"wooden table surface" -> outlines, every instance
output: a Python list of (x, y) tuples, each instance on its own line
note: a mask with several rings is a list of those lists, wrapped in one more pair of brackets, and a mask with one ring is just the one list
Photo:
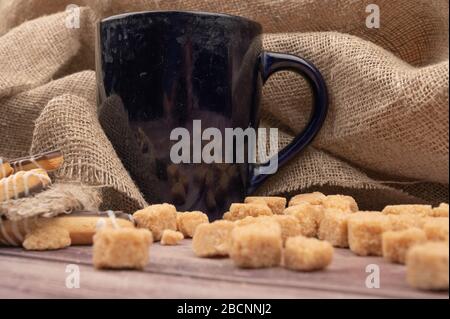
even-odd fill
[[(290, 271), (282, 268), (247, 270), (234, 267), (230, 259), (203, 259), (195, 257), (190, 246), (190, 240), (184, 240), (181, 245), (169, 247), (156, 243), (151, 246), (150, 262), (144, 271), (101, 271), (93, 269), (91, 261), (91, 247), (70, 247), (59, 251), (28, 252), (18, 248), (0, 248), (0, 267), (2, 274), (0, 281), (0, 298), (163, 298), (449, 298), (448, 291), (438, 293), (420, 291), (408, 287), (405, 281), (405, 266), (388, 263), (377, 257), (357, 257), (348, 250), (336, 248), (333, 263), (326, 271), (306, 273)], [(80, 272), (80, 288), (66, 288), (66, 267), (69, 263), (78, 265)], [(380, 270), (380, 288), (366, 288), (365, 282), (368, 275), (365, 267), (370, 264), (377, 264)]]

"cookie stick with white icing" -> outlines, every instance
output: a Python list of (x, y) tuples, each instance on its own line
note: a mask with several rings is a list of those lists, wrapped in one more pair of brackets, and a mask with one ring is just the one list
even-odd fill
[(61, 215), (59, 217), (55, 217), (53, 223), (68, 230), (71, 238), (73, 245), (92, 245), (93, 236), (100, 225), (103, 227), (122, 228), (135, 227), (134, 221), (131, 215), (119, 212), (106, 211), (108, 212), (83, 212), (73, 213), (65, 216)]
[(64, 159), (62, 153), (58, 150), (52, 151), (30, 156), (14, 159), (10, 160), (9, 162), (11, 166), (14, 170), (16, 172), (20, 171), (25, 170), (25, 171), (38, 168), (44, 169), (50, 171), (58, 169), (63, 163)]
[(19, 222), (13, 222), (8, 220), (4, 220), (0, 218), (0, 246), (21, 246), (22, 242), (24, 241), (26, 234), (30, 233), (35, 227), (37, 218), (29, 218), (22, 220)]
[(126, 228), (134, 228), (134, 222), (131, 215), (119, 212), (79, 212), (66, 215), (61, 215), (57, 217), (49, 218), (42, 217), (36, 218), (28, 218), (15, 222), (8, 220), (3, 220), (0, 224), (0, 246), (21, 246), (23, 242), (29, 234), (33, 234), (36, 230), (44, 228), (49, 230), (47, 235), (51, 240), (51, 229), (64, 229), (68, 231), (71, 241), (71, 245), (88, 245), (92, 244), (93, 237), (99, 225), (103, 227)]
[(14, 174), (0, 180), (0, 202), (7, 201), (11, 199), (16, 199), (28, 196), (33, 193), (39, 192), (51, 185), (51, 181), (47, 173), (44, 169), (34, 169), (29, 171), (20, 171)]

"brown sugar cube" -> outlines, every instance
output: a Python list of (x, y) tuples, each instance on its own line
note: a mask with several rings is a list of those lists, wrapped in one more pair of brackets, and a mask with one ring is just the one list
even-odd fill
[(449, 241), (449, 219), (444, 217), (435, 217), (433, 218), (427, 218), (423, 226), (423, 230), (424, 230), (428, 240), (435, 241)]
[(245, 203), (261, 203), (265, 204), (271, 209), (273, 214), (283, 214), (284, 208), (285, 210), (287, 200), (283, 197), (269, 196), (264, 197), (264, 196), (258, 197), (260, 196), (250, 196), (245, 198)]
[(281, 228), (281, 232), (283, 243), (284, 244), (287, 238), (302, 235), (302, 230), (299, 222), (296, 217), (289, 215), (274, 215), (272, 216), (263, 216), (255, 217), (249, 216), (243, 219), (236, 221), (235, 224), (237, 226), (243, 226), (248, 225), (254, 223), (261, 222), (278, 223)]
[(71, 245), (71, 241), (69, 232), (65, 228), (59, 227), (45, 226), (36, 228), (26, 235), (24, 241), (21, 245), (27, 250), (54, 250), (63, 248), (67, 247)]
[(406, 214), (400, 215), (396, 215), (388, 214), (390, 215), (386, 215), (389, 219), (391, 226), (391, 230), (394, 231), (405, 230), (409, 228), (421, 228), (426, 218), (422, 216), (418, 215), (412, 215)]
[(203, 223), (209, 223), (208, 216), (200, 211), (193, 211), (189, 212), (177, 212), (177, 229), (186, 237), (192, 238), (194, 236), (195, 230), (197, 226)]
[(277, 223), (277, 220), (275, 219), (275, 215), (271, 215), (273, 216), (256, 216), (258, 217), (249, 216), (245, 217), (245, 218), (234, 221), (235, 226), (239, 227), (241, 226), (245, 226), (257, 223)]
[(300, 223), (296, 217), (295, 216), (285, 215), (274, 215), (272, 218), (278, 223), (281, 228), (281, 232), (283, 243), (284, 244), (288, 238), (298, 236), (303, 234), (302, 228)]
[(449, 217), (449, 205), (446, 203), (442, 203), (437, 207), (433, 208), (429, 215), (431, 217)]
[(353, 197), (344, 195), (329, 195), (321, 201), (324, 208), (332, 208), (341, 210), (345, 212), (357, 212), (359, 209), (357, 204)]
[(290, 215), (296, 217), (300, 225), (302, 231), (302, 235), (308, 237), (316, 237), (318, 234), (319, 224), (323, 217), (323, 208), (318, 205), (314, 205), (307, 203), (302, 203), (297, 205), (289, 207), (284, 210), (284, 215)]
[(328, 241), (332, 246), (337, 247), (348, 248), (348, 234), (347, 225), (348, 219), (351, 214), (342, 211), (338, 209), (326, 209), (323, 217), (320, 223), (318, 233), (318, 238), (322, 240)]
[(229, 211), (223, 215), (223, 219), (234, 221), (244, 218), (248, 216), (252, 216), (254, 217), (263, 215), (265, 216), (269, 216), (273, 215), (272, 211), (267, 205), (259, 203), (233, 203), (230, 207)]
[(224, 256), (228, 256), (228, 249), (230, 238), (231, 231), (234, 227), (234, 223), (229, 221), (223, 220), (219, 220), (212, 223), (205, 223), (198, 225), (195, 231), (192, 242), (192, 247), (195, 254), (199, 257), (207, 257)]
[(431, 205), (387, 205), (382, 211), (383, 214), (392, 215), (404, 215), (402, 214), (411, 215), (426, 216), (432, 213), (432, 209)]
[(326, 241), (322, 241), (314, 238), (308, 238), (301, 236), (291, 237), (287, 239), (284, 251), (284, 266), (289, 269), (301, 271), (312, 271), (324, 269), (331, 263), (333, 256), (334, 249), (330, 243)]
[(407, 252), (412, 246), (426, 242), (427, 239), (424, 231), (418, 228), (410, 228), (405, 230), (395, 231), (387, 231), (382, 234), (382, 250), (384, 258), (391, 262), (396, 263), (404, 264), (406, 259)]
[(167, 229), (163, 231), (161, 239), (161, 245), (177, 245), (180, 241), (184, 239), (184, 237), (182, 233), (180, 232), (168, 229)]
[(152, 233), (147, 229), (123, 228), (116, 229), (114, 228), (102, 228), (94, 235), (93, 244), (93, 261), (95, 268), (101, 269), (105, 268), (118, 269), (141, 269), (145, 267), (149, 260), (149, 248), (152, 242)]
[(236, 227), (240, 227), (257, 224), (277, 224), (281, 227), (279, 223), (275, 220), (274, 216), (258, 216), (256, 217), (250, 216), (245, 217), (245, 218), (234, 221), (235, 228)]
[(258, 217), (248, 216), (247, 217), (237, 220), (234, 222), (235, 226), (244, 226), (259, 222), (272, 222), (274, 221), (270, 218), (273, 216), (262, 216)]
[(168, 229), (177, 230), (177, 214), (175, 206), (165, 203), (163, 204), (159, 204), (151, 205), (144, 209), (138, 211), (133, 214), (133, 217), (137, 224), (138, 228), (148, 228), (152, 233), (154, 241), (159, 241), (161, 238), (163, 230)]
[(382, 234), (386, 231), (390, 230), (390, 222), (388, 217), (378, 212), (360, 212), (353, 214), (351, 214), (348, 220), (348, 240), (350, 249), (356, 254), (362, 256), (382, 256)]
[(308, 203), (314, 205), (320, 205), (322, 204), (322, 200), (327, 197), (322, 193), (320, 192), (315, 192), (311, 193), (299, 194), (297, 195), (292, 197), (289, 202), (288, 206), (294, 206), (303, 203)]
[(258, 268), (271, 267), (279, 265), (281, 261), (282, 251), (282, 246), (281, 227), (276, 223), (256, 223), (234, 228), (231, 233), (231, 241), (229, 250), (229, 254), (235, 265), (242, 268)]
[(429, 242), (424, 244), (414, 246), (408, 251), (406, 259), (407, 271), (407, 281), (409, 285), (415, 288), (426, 290), (449, 290), (449, 248), (448, 243), (440, 242)]

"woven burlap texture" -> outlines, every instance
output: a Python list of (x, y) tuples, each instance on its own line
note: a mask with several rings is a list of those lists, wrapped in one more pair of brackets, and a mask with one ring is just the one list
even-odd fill
[(53, 217), (62, 214), (68, 214), (77, 211), (96, 211), (99, 207), (101, 199), (98, 192), (93, 187), (84, 187), (77, 184), (79, 183), (69, 184), (58, 183), (52, 185), (49, 189), (33, 195), (34, 196), (12, 200), (7, 203), (0, 204), (0, 214), (4, 214), (7, 218), (13, 221), (37, 216), (48, 217)]
[[(57, 181), (77, 181), (100, 188), (104, 208), (130, 212), (145, 205), (145, 201), (107, 137), (121, 136), (116, 132), (104, 132), (98, 121), (94, 64), (95, 22), (102, 17), (127, 11), (150, 10), (197, 10), (235, 14), (256, 20), (264, 26), (264, 49), (300, 55), (312, 61), (321, 71), (327, 82), (330, 96), (330, 110), (323, 128), (310, 147), (272, 177), (257, 191), (261, 194), (291, 194), (313, 190), (321, 190), (328, 193), (343, 193), (355, 196), (363, 208), (379, 208), (389, 203), (427, 202), (435, 204), (448, 199), (448, 122), (449, 118), (448, 97), (448, 0), (393, 0), (329, 0), (154, 0), (150, 1), (32, 0), (0, 1), (0, 157), (12, 158), (57, 148), (62, 150), (65, 160), (63, 167), (53, 175)], [(280, 128), (280, 145), (288, 143), (304, 126), (312, 103), (309, 87), (303, 79), (291, 73), (280, 73), (271, 78), (264, 88), (262, 106), (262, 125)], [(366, 26), (366, 6), (375, 3), (380, 7), (380, 29), (371, 29)], [(80, 5), (80, 28), (66, 28), (69, 12), (65, 10), (69, 4)]]

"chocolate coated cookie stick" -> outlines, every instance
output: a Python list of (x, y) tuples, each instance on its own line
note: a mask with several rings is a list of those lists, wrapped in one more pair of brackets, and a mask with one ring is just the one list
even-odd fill
[(40, 168), (50, 171), (57, 169), (61, 166), (64, 160), (62, 154), (59, 150), (56, 150), (26, 157), (19, 158), (11, 160), (10, 163), (15, 172), (21, 171), (25, 171), (33, 169)]

